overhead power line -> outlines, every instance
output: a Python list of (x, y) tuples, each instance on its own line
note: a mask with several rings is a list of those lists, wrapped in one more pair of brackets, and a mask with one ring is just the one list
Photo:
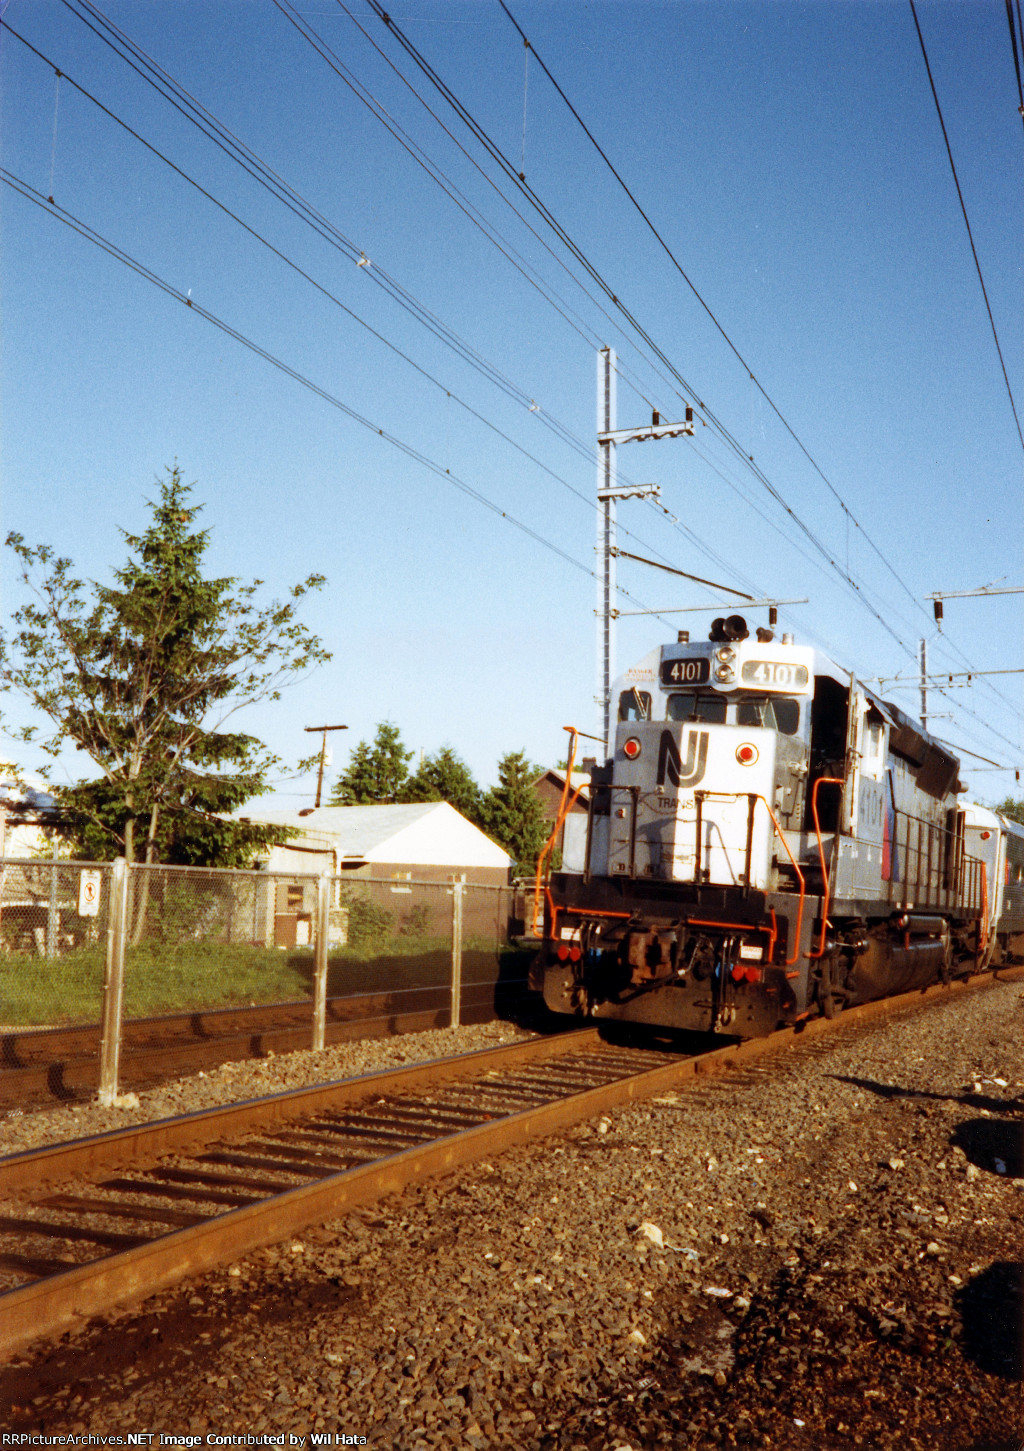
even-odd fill
[[(653, 221), (595, 136), (514, 16), (505, 0), (499, 0), (499, 4), (559, 96), (656, 240), (747, 374), (750, 380), (831, 493), (850, 522), (918, 609), (920, 603), (882, 551), (856, 518), (839, 492), (816, 461), (760, 381)], [(1010, 13), (1011, 30), (1019, 91), (1021, 82), (1012, 13)], [(1024, 116), (1024, 93), (1021, 94), (1022, 116)], [(1011, 0), (1006, 0), (1009, 13)]]
[(778, 489), (694, 388), (684, 377), (538, 195), (519, 174), (513, 164), (377, 0), (367, 0), (371, 7), (417, 66), (448, 103), (511, 182), (527, 199), (583, 269), (605, 294), (643, 343), (667, 369), (681, 389), (683, 398), (701, 410), (727, 444), (755, 475), (797, 527), (886, 631), (912, 659), (917, 653), (892, 627), (882, 614), (866, 601), (862, 587), (838, 562), (824, 543), (784, 498)]
[(260, 357), (360, 425), (393, 445), (406, 455), (520, 530), (584, 574), (593, 576), (594, 571), (494, 502), (472, 485), (411, 445), (369, 419), (203, 306), (70, 212), (47, 198), (21, 178), (5, 168), (0, 168), (0, 178), (15, 191), (47, 212), (170, 297)]
[(1011, 44), (1017, 85), (1018, 101), (1018, 112), (1024, 126), (1024, 83), (1022, 83), (1021, 52), (1024, 47), (1024, 24), (1021, 17), (1021, 0), (1016, 0), (1016, 19), (1014, 12), (1014, 0), (1006, 0), (1006, 9), (1010, 32)]
[[(555, 425), (555, 431), (559, 432), (559, 436), (563, 437), (564, 441), (568, 442), (575, 447), (578, 445), (578, 451), (585, 453), (590, 458), (593, 454), (593, 450), (583, 445), (581, 440), (576, 439), (575, 435), (571, 434), (571, 431), (566, 429), (564, 425), (561, 425), (543, 410), (537, 409), (532, 399), (528, 399), (524, 391), (520, 389), (501, 374), (493, 365), (489, 364), (470, 348), (470, 345), (465, 343), (463, 339), (458, 339), (456, 334), (451, 334), (450, 330), (438, 319), (414, 299), (411, 294), (406, 293), (404, 289), (386, 274), (381, 267), (365, 268), (363, 275), (368, 277), (373, 272), (372, 280), (379, 283), (381, 278), (386, 279), (388, 283), (393, 284), (400, 294), (407, 299), (411, 305), (406, 308), (416, 317), (418, 313), (413, 311), (414, 308), (423, 315), (416, 318), (422, 322), (425, 318), (429, 318), (453, 338), (456, 339), (459, 345), (473, 352), (474, 356), (479, 359), (494, 376), (491, 376), (489, 380), (493, 382), (500, 387), (504, 383), (514, 392), (509, 396), (518, 395), (517, 401), (526, 402), (530, 408), (531, 412), (536, 411), (540, 414), (541, 420), (549, 426)], [(333, 301), (343, 308), (356, 321), (365, 327), (370, 327), (365, 322), (336, 298), (312, 279), (302, 269), (283, 253), (276, 248), (258, 233), (257, 233), (227, 208), (214, 197), (204, 189), (196, 182), (179, 168), (174, 167), (175, 171), (191, 184), (195, 186), (215, 204), (223, 210), (261, 242), (268, 247), (288, 265), (291, 266), (316, 287)], [(274, 358), (249, 340), (229, 329), (226, 324), (222, 324), (219, 320), (214, 318), (211, 313), (209, 317), (211, 321), (229, 331), (247, 346), (258, 352), (269, 360), (273, 362), (275, 366), (282, 367), (305, 386), (312, 386), (315, 391), (320, 391), (322, 396), (328, 398), (328, 401), (337, 402), (340, 406), (344, 407), (344, 405), (340, 405), (340, 400), (334, 400), (317, 388), (317, 385), (313, 384), (308, 380), (290, 370), (287, 365), (283, 365), (279, 360)], [(342, 239), (342, 234), (338, 233), (336, 228), (331, 224), (327, 223), (326, 219), (321, 217), (319, 214), (315, 214), (317, 220), (325, 227), (330, 229), (334, 234), (334, 238), (325, 235), (324, 231), (317, 227), (318, 232), (321, 236), (325, 236), (325, 240), (331, 240), (333, 245), (338, 245), (342, 240), (346, 243), (349, 250), (348, 255), (355, 260), (366, 260), (354, 245), (346, 239)], [(288, 204), (287, 197), (289, 193), (293, 198), (298, 199), (298, 193), (296, 193), (274, 173), (268, 168), (266, 168), (264, 163), (259, 163), (259, 166), (263, 168), (267, 178), (273, 178), (274, 184), (270, 189), (279, 197), (277, 198)], [(410, 358), (402, 350), (398, 348), (374, 329), (369, 330), (381, 341), (387, 346), (391, 348), (400, 356), (412, 366), (419, 371), (433, 383), (443, 389), (445, 385), (421, 368)], [(694, 543), (705, 552), (709, 552), (706, 545), (697, 536), (693, 535), (691, 531), (687, 530), (681, 525), (681, 521), (677, 520), (669, 511), (663, 507), (662, 511), (674, 526), (683, 528), (683, 532), (693, 539)], [(543, 537), (530, 530), (528, 526), (523, 525), (520, 521), (500, 510), (492, 504), (488, 503), (488, 507), (492, 508), (503, 515), (520, 528), (524, 528), (547, 547), (552, 547), (551, 542), (543, 539)], [(525, 450), (519, 450), (547, 471), (553, 477), (568, 488), (580, 498), (585, 498), (582, 494), (566, 481), (562, 479), (545, 465), (535, 458)], [(403, 447), (402, 442), (388, 435), (367, 420), (359, 418), (358, 421), (362, 422), (368, 427), (382, 436), (386, 437), (398, 447)], [(149, 146), (149, 143), (144, 141), (124, 122), (105, 107), (101, 108), (118, 124), (125, 127), (131, 134), (141, 141), (143, 145)], [(453, 395), (456, 402), (468, 409), (470, 413), (474, 415), (488, 427), (494, 427), (490, 422), (455, 395)], [(445, 471), (444, 471), (449, 480), (455, 483), (457, 487), (463, 487), (465, 481), (455, 479)], [(425, 462), (427, 467), (434, 466), (435, 471), (440, 471), (440, 465), (436, 465), (433, 461), (427, 460), (425, 456), (420, 460)], [(178, 109), (197, 125), (200, 124), (197, 120), (178, 104)], [(247, 166), (245, 169), (250, 172), (250, 175), (255, 175), (257, 180), (260, 180), (262, 185), (268, 185), (267, 181), (258, 175)], [(520, 446), (500, 430), (494, 430), (501, 434), (501, 436), (511, 443), (513, 447), (520, 448)], [(156, 151), (156, 148), (150, 147), (151, 150), (169, 165), (173, 167), (175, 165), (170, 162), (160, 153)], [(232, 143), (240, 151), (247, 150), (237, 140), (237, 138), (231, 138)], [(97, 105), (101, 105), (95, 98), (91, 96), (80, 87), (76, 87), (86, 96)], [(569, 556), (565, 556), (578, 568), (585, 569), (585, 566), (581, 565), (579, 561), (573, 560)], [(620, 593), (627, 598), (634, 598), (627, 590), (620, 590)], [(229, 155), (233, 153), (219, 141), (217, 141), (217, 145), (222, 145), (222, 149), (227, 150)], [(205, 310), (197, 307), (193, 310), (198, 310), (201, 315), (206, 315)], [(485, 372), (483, 367), (477, 369), (485, 376), (488, 376), (488, 372)], [(143, 76), (151, 85), (154, 82), (147, 76)], [(205, 127), (201, 127), (209, 137), (210, 133)], [(98, 14), (93, 6), (88, 6), (89, 9)], [(118, 53), (121, 58), (127, 60), (127, 57), (123, 56), (119, 50)], [(142, 72), (137, 66), (134, 67), (141, 76)], [(590, 499), (584, 499), (585, 502), (592, 506)], [(82, 0), (83, 5), (87, 5), (89, 0)], [(127, 254), (126, 254), (118, 260), (126, 260)], [(255, 153), (249, 153), (250, 156), (255, 159)], [(310, 213), (314, 215), (314, 209), (309, 208)], [(170, 100), (171, 96), (166, 96), (166, 92), (161, 92)], [(181, 301), (180, 293), (175, 294)], [(229, 138), (231, 133), (227, 133), (225, 128), (225, 133)], [(308, 204), (302, 203), (303, 207), (308, 207)], [(585, 571), (592, 575), (593, 571)], [(401, 305), (406, 306), (405, 302), (401, 302)], [(40, 52), (36, 51), (35, 53), (41, 56)], [(88, 235), (83, 230), (82, 235)], [(466, 361), (472, 361), (467, 356)], [(217, 139), (211, 135), (210, 139)], [(236, 155), (232, 159), (239, 159)], [(306, 215), (301, 218), (307, 220)], [(559, 431), (565, 429), (564, 434)], [(480, 502), (487, 502), (481, 498)], [(47, 65), (53, 62), (46, 61)], [(400, 296), (395, 298), (400, 301)], [(414, 451), (412, 456), (417, 456)], [(71, 13), (77, 13), (73, 9)], [(89, 29), (95, 29), (91, 25)], [(163, 75), (166, 76), (166, 72), (162, 72)], [(312, 218), (309, 224), (313, 224)], [(90, 238), (90, 240), (96, 240), (96, 238)], [(434, 334), (440, 336), (439, 332)], [(65, 5), (69, 1), (65, 0)], [(41, 57), (45, 61), (46, 57)], [(194, 103), (197, 107), (199, 103)], [(447, 342), (447, 338), (442, 339)], [(456, 351), (460, 351), (457, 346)], [(732, 568), (731, 563), (728, 567)], [(68, 5), (69, 10), (72, 7)], [(210, 116), (208, 112), (205, 115)], [(396, 296), (393, 292), (391, 295)], [(453, 346), (450, 342), (448, 345)], [(631, 531), (623, 531), (628, 533)], [(652, 547), (648, 545), (644, 547)], [(182, 92), (183, 95), (188, 95)], [(973, 712), (968, 712), (973, 715)], [(285, 193), (283, 196), (282, 191)]]
[(901, 578), (853, 514), (843, 497), (824, 472), (761, 382), (644, 208), (596, 138), (517, 21), (504, 0), (498, 0), (501, 7), (548, 78), (552, 85), (646, 225), (736, 358), (753, 384), (839, 505), (842, 511), (902, 587), (906, 588)]
[[(525, 196), (627, 321), (682, 387), (684, 396), (696, 404), (745, 467), (749, 469), (806, 537), (825, 562), (853, 592), (867, 610), (910, 658), (917, 659), (917, 650), (902, 638), (879, 609), (871, 604), (865, 589), (839, 561), (789, 504), (753, 458), (746, 454), (731, 432), (674, 366), (613, 290), (509, 160), (377, 0), (367, 0), (371, 7), (421, 71), (444, 98), (516, 188)], [(858, 528), (917, 611), (926, 614), (920, 601), (859, 524)], [(336, 0), (340, 7), (349, 13), (342, 0)], [(961, 655), (968, 666), (971, 662)], [(990, 687), (1000, 699), (1005, 699)]]
[(1018, 415), (991, 307), (980, 264), (967, 211), (955, 165), (948, 135), (914, 1), (908, 0), (911, 10), (944, 142), (949, 163), (986, 309), (1019, 439), (1024, 450), (1024, 435)]
[[(357, 264), (368, 263), (363, 273), (442, 343), (506, 395), (538, 418), (555, 436), (589, 462), (593, 462), (595, 446), (584, 441), (440, 319), (382, 267), (370, 263), (361, 250), (203, 106), (116, 27), (111, 27), (120, 43), (130, 49), (145, 69), (123, 54), (107, 36), (100, 36), (110, 47), (196, 127), (298, 217)], [(195, 180), (34, 46), (8, 25), (5, 29), (160, 160), (355, 321), (470, 414), (576, 496), (591, 510), (597, 508), (594, 500), (547, 465), (414, 360)], [(709, 557), (718, 559), (708, 544), (692, 531), (685, 531), (695, 546)], [(655, 547), (625, 527), (622, 532), (656, 553)], [(102, 21), (111, 24), (86, 0), (79, 1)], [(77, 18), (85, 19), (67, 1), (63, 1)], [(94, 26), (85, 21), (89, 28), (99, 35)]]
[[(90, 0), (77, 0), (81, 9), (75, 9), (70, 0), (64, 0), (64, 4), (80, 19), (146, 79), (152, 84), (184, 114), (202, 129), (223, 149), (244, 165), (247, 170), (282, 199), (294, 211), (298, 203), (299, 212), (314, 215), (318, 231), (329, 241), (340, 241), (351, 256), (354, 245), (335, 230), (320, 214), (306, 204), (273, 172), (224, 128), (202, 107), (138, 47), (103, 15)], [(706, 405), (702, 405), (695, 392), (669, 363), (667, 358), (660, 354), (677, 379), (706, 411), (716, 427), (746, 466), (750, 467), (788, 515), (807, 536), (809, 540), (829, 566), (839, 574), (883, 627), (912, 659), (915, 652), (899, 636), (882, 614), (868, 603), (863, 587), (833, 559), (829, 551), (785, 501), (763, 473), (743, 452), (741, 447), (709, 410)], [(594, 270), (590, 269), (609, 298), (622, 311), (622, 306), (618, 299)], [(324, 52), (330, 49), (321, 42), (317, 48), (325, 60), (329, 58)], [(304, 34), (311, 29), (303, 22), (293, 20)], [(282, 12), (287, 13), (281, 0), (275, 0)], [(81, 12), (86, 12), (96, 21), (95, 25)], [(380, 107), (370, 107), (380, 118)], [(532, 204), (538, 205), (532, 193), (528, 190)], [(215, 129), (212, 135), (207, 122), (212, 122)], [(120, 47), (125, 47), (131, 52), (127, 57)], [(195, 115), (196, 110), (202, 113), (200, 118)], [(168, 94), (168, 88), (172, 89), (172, 94)], [(116, 37), (116, 42), (110, 36)]]
[[(364, 428), (392, 445), (419, 464), (528, 536), (578, 571), (591, 578), (596, 574), (592, 569), (492, 500), (478, 489), (421, 451), (372, 421), (205, 307), (118, 246), (82, 220), (52, 201), (15, 174), (0, 166), (0, 179), (16, 192), (127, 267), (169, 297), (178, 302)], [(625, 598), (641, 604), (631, 592), (621, 588), (617, 591)]]

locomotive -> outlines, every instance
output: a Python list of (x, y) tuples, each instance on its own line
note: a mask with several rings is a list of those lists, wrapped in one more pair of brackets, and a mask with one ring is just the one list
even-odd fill
[(559, 869), (537, 879), (538, 920), (543, 906), (543, 940), (531, 974), (551, 1011), (743, 1037), (761, 1035), (810, 1016), (983, 969), (1024, 954), (1024, 829), (987, 808), (960, 804), (959, 760), (922, 727), (816, 649), (760, 628), (753, 639), (741, 615), (715, 620), (707, 642), (691, 643), (687, 634), (653, 651), (615, 682), (606, 761), (591, 760), (587, 814), (559, 812), (564, 844)]

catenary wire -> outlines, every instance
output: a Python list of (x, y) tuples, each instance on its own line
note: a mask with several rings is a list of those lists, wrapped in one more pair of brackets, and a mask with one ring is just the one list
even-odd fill
[[(380, 4), (378, 0), (368, 0), (370, 7), (382, 20), (419, 68), (452, 107), (517, 189), (528, 198), (540, 214), (643, 339), (655, 352), (714, 425), (715, 429), (805, 535), (829, 566), (850, 588), (883, 628), (910, 658), (916, 658), (916, 652), (892, 627), (880, 611), (872, 606), (865, 590), (832, 556), (823, 543), (787, 503), (752, 457), (746, 454), (734, 436), (694, 392), (588, 260), (497, 146)], [(868, 540), (918, 610), (926, 614), (921, 603), (874, 544)], [(989, 689), (1006, 704), (1010, 704), (992, 684)], [(346, 8), (341, 0), (336, 0), (342, 9)]]
[[(368, 263), (364, 253), (331, 222), (320, 213), (264, 162), (205, 107), (123, 33), (87, 0), (78, 1), (115, 33), (120, 43), (130, 48), (147, 70), (158, 73), (162, 83), (156, 81), (116, 47), (107, 36), (101, 34), (86, 20), (88, 27), (136, 71), (182, 114), (218, 145), (233, 160), (240, 164), (246, 172), (263, 185), (278, 199), (284, 201), (290, 210), (313, 227), (321, 237), (339, 247), (350, 259)], [(514, 383), (494, 365), (432, 313), (383, 269), (375, 265), (367, 267), (365, 273), (432, 333), (507, 395), (538, 416), (539, 421), (571, 448), (593, 464), (595, 456), (595, 447), (580, 439), (567, 425), (536, 403), (526, 390)], [(727, 569), (732, 567), (712, 550), (710, 546), (693, 531), (683, 531), (695, 548)], [(658, 553), (655, 547), (621, 524), (621, 533), (635, 538), (650, 552)], [(178, 168), (173, 168), (219, 206), (219, 202)], [(558, 475), (552, 474), (572, 492), (580, 493)], [(85, 20), (71, 5), (69, 0), (63, 1), (77, 18)], [(105, 107), (100, 107), (119, 124), (126, 125)], [(357, 314), (345, 308), (356, 321), (369, 328)], [(372, 328), (370, 330), (388, 346), (394, 346)], [(548, 469), (534, 455), (522, 450), (533, 461)], [(394, 349), (415, 367), (419, 367), (399, 349)], [(29, 45), (48, 65), (54, 63)], [(579, 494), (590, 507), (595, 508), (593, 500)], [(672, 525), (678, 528), (678, 522), (666, 511)], [(620, 470), (620, 476), (624, 482), (629, 483), (628, 476)], [(522, 447), (498, 430), (516, 448)], [(165, 86), (172, 88), (174, 94), (168, 95)], [(127, 130), (141, 140), (131, 128), (126, 126)], [(470, 407), (456, 397), (461, 406)], [(210, 126), (214, 128), (216, 134), (211, 134)], [(162, 153), (156, 152), (164, 160)]]
[(869, 603), (860, 584), (844, 569), (811, 527), (797, 513), (722, 421), (683, 376), (537, 194), (519, 175), (508, 158), (377, 0), (367, 0), (370, 6), (413, 61), (449, 104), (511, 182), (530, 202), (566, 248), (606, 295), (629, 325), (677, 381), (687, 401), (691, 401), (704, 413), (727, 444), (750, 470), (829, 565), (909, 657), (914, 659), (915, 651), (892, 627), (883, 615)]
[(1020, 29), (1020, 42), (1024, 46), (1024, 27), (1021, 23), (1021, 13), (1020, 0), (1017, 0), (1017, 14), (1015, 19), (1012, 0), (1006, 0), (1006, 10), (1010, 33), (1012, 51), (1017, 85), (1018, 99), (1018, 112), (1024, 126), (1024, 84), (1022, 80), (1020, 48), (1018, 44), (1018, 29)]
[(1024, 450), (1024, 435), (1018, 415), (993, 315), (953, 157), (950, 143), (914, 1), (908, 0), (912, 14), (943, 138), (952, 175), (988, 317), (1020, 443)]
[[(172, 299), (184, 305), (225, 334), (366, 429), (396, 447), (399, 451), (518, 529), (578, 571), (591, 578), (595, 578), (595, 571), (496, 503), (472, 485), (421, 451), (372, 421), (205, 307), (170, 283), (69, 211), (46, 197), (23, 179), (0, 166), (0, 178), (14, 191), (124, 265)], [(646, 608), (630, 591), (617, 586), (617, 593)]]
[[(654, 344), (655, 349), (681, 384), (694, 398), (698, 406), (708, 412), (716, 427), (747, 467), (751, 468), (764, 485), (776, 499), (784, 510), (804, 533), (828, 564), (833, 568), (862, 601), (867, 609), (876, 617), (882, 626), (897, 642), (905, 652), (912, 658), (914, 657), (914, 650), (902, 640), (878, 610), (874, 609), (865, 597), (863, 588), (846, 572), (839, 566), (837, 561), (833, 559), (827, 549), (808, 527), (790, 507), (763, 473), (744, 452), (736, 440), (732, 438), (728, 431), (700, 401), (695, 392), (678, 373)], [(140, 52), (138, 47), (120, 32), (89, 0), (79, 0), (79, 4), (92, 15), (96, 18), (98, 22), (117, 34), (123, 44), (131, 47), (132, 51), (140, 57), (148, 67), (160, 70), (150, 58), (145, 56), (144, 52)], [(130, 59), (122, 54), (108, 37), (95, 29), (84, 16), (71, 5), (70, 0), (64, 0), (64, 4), (79, 18), (86, 24), (120, 55), (122, 59), (126, 59), (138, 71), (138, 67)], [(623, 308), (622, 304), (607, 285), (583, 258), (583, 263), (597, 279), (599, 284), (613, 302), (625, 315), (630, 316)], [(526, 192), (534, 205), (538, 206), (538, 201), (527, 187)], [(237, 150), (237, 138), (231, 137), (231, 145), (233, 150)], [(222, 149), (226, 149), (224, 140), (216, 136), (217, 144), (221, 145)], [(169, 97), (179, 110), (183, 110), (180, 102), (171, 97)], [(279, 184), (280, 180), (273, 172), (269, 174), (273, 176), (275, 184)], [(572, 241), (566, 236), (565, 241), (572, 251)], [(554, 225), (557, 229), (557, 223), (546, 217), (550, 225)], [(181, 88), (167, 78), (169, 82), (174, 85), (176, 90), (180, 92)], [(189, 97), (190, 102), (195, 105), (193, 98)], [(436, 84), (443, 85), (438, 78)], [(380, 6), (373, 5), (379, 12)], [(640, 326), (633, 320), (634, 327)], [(165, 72), (160, 71), (161, 75), (167, 76)], [(511, 164), (505, 162), (506, 168)], [(458, 104), (451, 98), (453, 104)], [(151, 79), (147, 75), (145, 79)], [(188, 119), (194, 119), (190, 115)], [(270, 170), (264, 167), (264, 171)], [(371, 0), (372, 5), (375, 0)], [(348, 242), (348, 246), (353, 245)]]
[[(384, 345), (476, 419), (593, 509), (595, 501), (561, 476), (462, 398), (451, 388), (423, 367), (353, 310), (259, 232), (250, 225), (92, 94), (65, 71), (58, 71), (59, 75), (81, 95), (88, 100), (246, 232)], [(57, 70), (53, 62), (8, 24), (4, 30), (24, 45), (42, 61)]]
[[(301, 206), (317, 216), (318, 221), (333, 231), (331, 224), (288, 187), (276, 173), (240, 143), (227, 128), (222, 126), (200, 103), (185, 90), (144, 51), (111, 21), (89, 0), (76, 0), (86, 15), (75, 9), (70, 0), (62, 0), (66, 7), (150, 84), (160, 90), (162, 83), (173, 87), (175, 96), (166, 96), (190, 121), (204, 129), (203, 124), (182, 105), (197, 108), (216, 128), (219, 135), (210, 137), (224, 149), (237, 148), (246, 153), (257, 166), (265, 184), (284, 187), (295, 201), (301, 201)], [(531, 270), (525, 260), (514, 253), (505, 252), (504, 248), (507, 244), (497, 236), (489, 239), (545, 298), (575, 331), (579, 333), (590, 346), (600, 346), (600, 339), (591, 330), (589, 338), (583, 330), (588, 326), (575, 314), (569, 315), (562, 309), (569, 307), (555, 296), (555, 301), (544, 292), (543, 286), (534, 278), (528, 275)], [(105, 34), (89, 21), (87, 15), (93, 17), (98, 24), (110, 33)], [(118, 48), (118, 43), (130, 49), (132, 56), (126, 56)], [(439, 186), (444, 184), (437, 177), (433, 177)], [(337, 234), (346, 245), (351, 246), (346, 239)], [(462, 207), (456, 196), (451, 198)], [(378, 119), (387, 124), (382, 114)], [(162, 79), (154, 80), (154, 74)]]
[[(204, 107), (86, 0), (79, 0), (99, 21), (113, 29), (122, 44), (131, 48), (148, 70), (158, 72), (166, 86), (173, 87), (174, 94), (168, 95), (166, 89), (143, 71), (71, 6), (68, 0), (63, 0), (66, 6), (181, 113), (299, 217), (313, 227), (321, 237), (339, 247), (351, 260), (368, 261), (362, 251), (225, 127)], [(432, 313), (382, 268), (367, 266), (367, 275), (436, 337), (508, 395), (538, 417), (539, 421), (570, 447), (593, 464), (595, 451), (552, 414), (537, 405), (527, 392), (507, 378), (500, 370)], [(219, 207), (219, 202), (147, 142), (142, 142)], [(325, 294), (388, 346), (395, 347), (331, 294)], [(79, 90), (138, 139), (142, 138), (79, 85)], [(593, 508), (593, 500), (581, 494), (557, 474), (552, 475)], [(499, 430), (510, 443), (550, 473), (550, 469)], [(704, 553), (709, 553), (709, 546), (691, 531), (691, 542)], [(11, 29), (13, 34), (50, 65), (54, 64)], [(633, 535), (645, 547), (656, 553), (655, 547)], [(463, 400), (452, 394), (460, 405), (474, 412)], [(252, 231), (231, 212), (221, 207), (241, 225)], [(301, 269), (297, 268), (315, 286), (326, 292)], [(264, 238), (253, 232), (254, 236), (276, 251)], [(395, 348), (415, 369), (419, 366)], [(289, 265), (296, 265), (278, 252)], [(633, 532), (620, 526), (625, 535)], [(432, 378), (438, 386), (449, 390)]]
[(889, 560), (853, 514), (843, 497), (824, 472), (754, 372), (669, 245), (566, 94), (503, 0), (499, 0), (500, 5), (562, 100), (671, 262), (772, 411), (837, 502), (840, 508), (899, 585), (918, 607), (919, 602)]
[[(839, 493), (818, 465), (762, 385), (682, 266), (669, 246), (599, 143), (503, 0), (498, 0), (501, 7), (564, 103), (711, 320), (749, 376), (751, 381), (761, 394), (827, 486), (851, 522), (920, 612), (926, 613), (923, 606), (850, 510)], [(1019, 92), (1021, 87), (1020, 68), (1010, 0), (1006, 0)], [(761, 517), (766, 518), (733, 481), (732, 485)], [(1008, 705), (1009, 701), (994, 687), (990, 687), (994, 695)], [(1022, 119), (1024, 117), (1024, 92), (1021, 96)], [(903, 619), (903, 624), (910, 629), (910, 622)], [(625, 378), (624, 369), (619, 374)]]
[[(664, 515), (665, 515), (671, 519), (673, 519), (673, 522), (678, 522), (674, 520), (671, 514), (670, 516), (670, 511), (666, 511), (668, 510), (663, 508)], [(702, 545), (702, 541), (699, 541), (698, 538), (695, 537), (695, 535), (692, 535), (693, 539), (698, 546), (699, 547), (703, 546)], [(592, 457), (592, 450), (587, 450), (587, 456)], [(621, 593), (623, 593), (628, 596), (628, 592), (626, 591), (621, 591)], [(625, 530), (621, 532), (624, 533), (629, 533), (629, 531)], [(588, 503), (593, 502), (588, 499), (587, 500), (586, 502)], [(361, 319), (357, 319), (357, 321), (361, 321)], [(413, 364), (413, 367), (417, 366), (415, 365), (417, 364)], [(242, 223), (242, 225), (245, 225), (245, 223)], [(458, 402), (461, 402), (461, 400), (458, 400)], [(437, 386), (441, 386), (443, 385), (439, 385)], [(437, 380), (434, 381), (437, 382)], [(515, 446), (518, 447), (518, 445)], [(550, 470), (547, 471), (550, 472)], [(571, 486), (568, 487), (571, 488)], [(519, 521), (514, 521), (517, 522)], [(649, 547), (651, 546), (646, 546)], [(589, 572), (592, 573), (594, 572)], [(130, 127), (129, 129), (131, 129)], [(344, 306), (343, 304), (342, 306)], [(386, 341), (385, 339), (384, 341)], [(404, 353), (403, 355), (405, 355)], [(544, 467), (543, 465), (542, 467)], [(579, 563), (578, 561), (577, 563)], [(219, 203), (218, 204), (219, 206)], [(286, 259), (287, 261), (287, 258)], [(564, 480), (563, 481), (564, 483)], [(1004, 738), (1005, 740), (1005, 737)]]

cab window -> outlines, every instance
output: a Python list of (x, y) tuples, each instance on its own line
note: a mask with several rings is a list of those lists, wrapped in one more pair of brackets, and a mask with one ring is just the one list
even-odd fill
[(800, 710), (798, 701), (792, 698), (768, 696), (764, 697), (750, 696), (739, 698), (736, 707), (736, 721), (737, 725), (765, 727), (786, 735), (796, 734), (799, 728)]
[(707, 723), (724, 724), (726, 720), (727, 702), (724, 696), (689, 691), (668, 695), (666, 719), (677, 721), (695, 721)]
[(651, 693), (633, 688), (620, 693), (618, 718), (620, 721), (647, 720), (651, 719)]

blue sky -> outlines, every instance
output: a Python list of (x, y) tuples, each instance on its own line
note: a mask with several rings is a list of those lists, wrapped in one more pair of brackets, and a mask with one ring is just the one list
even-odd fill
[[(335, 659), (244, 723), (289, 761), (309, 747), (304, 724), (347, 722), (335, 766), (386, 717), (417, 752), (451, 744), (486, 783), (508, 749), (548, 763), (563, 753), (563, 724), (595, 729), (594, 512), (595, 346), (620, 354), (619, 426), (680, 413), (684, 392), (489, 159), (365, 1), (306, 0), (293, 8), (521, 260), (514, 266), (443, 192), (271, 0), (109, 0), (101, 12), (338, 228), (356, 252), (330, 246), (216, 148), (105, 44), (83, 0), (8, 0), (0, 42), (3, 166), (374, 425), (363, 427), (5, 186), (2, 193), (3, 526), (72, 557), (83, 576), (104, 580), (125, 555), (119, 529), (141, 530), (156, 476), (176, 460), (204, 503), (213, 571), (266, 581), (268, 597), (315, 570), (331, 582), (305, 613)], [(620, 449), (622, 477), (660, 484), (667, 513), (636, 499), (619, 507), (621, 547), (745, 591), (810, 601), (783, 611), (783, 628), (826, 648), (862, 677), (910, 675), (921, 636), (933, 669), (1005, 670), (1022, 665), (1021, 595), (950, 602), (938, 637), (926, 594), (1022, 582), (1022, 449), (968, 243), (909, 3), (508, 2), (537, 53), (530, 56), (498, 0), (403, 0), (393, 18), (532, 188), (702, 402), (754, 460), (762, 478), (743, 467), (710, 423), (688, 439)], [(923, 2), (917, 9), (1018, 412), (1024, 399), (1021, 263), (1024, 143), (1005, 5)], [(1022, 676), (1006, 675), (930, 698), (937, 733), (1003, 767), (1022, 765)], [(724, 596), (621, 560), (622, 609), (699, 605)], [(496, 388), (375, 285), (386, 274), (505, 376), (515, 396)], [(649, 231), (541, 70), (538, 55), (559, 82), (746, 363), (744, 367)], [(622, 668), (683, 626), (702, 633), (706, 614), (621, 619), (616, 654)], [(330, 300), (80, 94), (75, 81), (337, 299)], [(969, 775), (982, 800), (1017, 791), (1012, 772)], [(436, 464), (440, 478), (375, 431), (399, 437)], [(910, 683), (886, 694), (916, 713), (919, 693)], [(458, 491), (446, 470), (487, 498), (498, 514)], [(279, 785), (302, 804), (310, 778)], [(5, 609), (20, 597), (7, 563)], [(777, 419), (761, 385), (821, 472)]]

